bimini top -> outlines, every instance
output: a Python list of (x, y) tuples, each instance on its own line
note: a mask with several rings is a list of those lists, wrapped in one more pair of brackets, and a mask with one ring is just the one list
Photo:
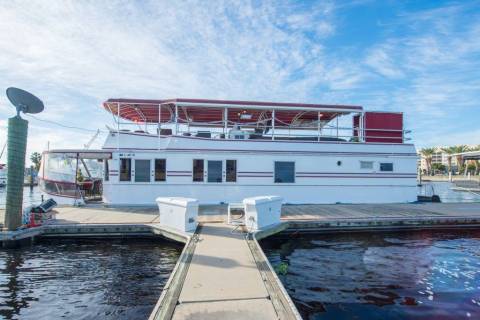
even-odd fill
[(291, 125), (297, 123), (317, 121), (327, 122), (340, 115), (355, 112), (363, 112), (363, 108), (359, 106), (294, 103), (246, 101), (192, 99), (177, 98), (162, 100), (127, 99), (110, 99), (103, 103), (104, 108), (114, 115), (129, 121), (144, 123), (163, 123), (172, 122), (175, 118), (175, 112), (178, 112), (178, 121), (196, 125), (222, 123), (226, 118), (229, 123), (250, 123), (259, 122), (272, 118), (272, 113), (275, 109), (275, 121), (287, 125)]

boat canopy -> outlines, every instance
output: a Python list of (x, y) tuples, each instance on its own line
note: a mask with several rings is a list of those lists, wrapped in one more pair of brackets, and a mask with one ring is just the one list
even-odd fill
[(45, 151), (44, 154), (51, 154), (55, 155), (56, 154), (61, 155), (65, 158), (78, 159), (112, 159), (112, 153), (101, 150), (71, 149), (56, 149), (54, 150)]
[(103, 107), (115, 116), (137, 123), (171, 123), (177, 119), (179, 123), (192, 124), (197, 126), (217, 124), (221, 126), (226, 122), (233, 124), (250, 124), (266, 122), (274, 118), (278, 124), (288, 126), (319, 121), (326, 123), (340, 115), (352, 113), (362, 113), (364, 109), (360, 106), (293, 103), (225, 100), (190, 99), (177, 98), (162, 100), (127, 99), (110, 99), (104, 102)]
[(464, 159), (462, 160), (480, 160), (480, 151), (469, 151), (460, 153), (452, 154), (452, 156), (460, 156)]

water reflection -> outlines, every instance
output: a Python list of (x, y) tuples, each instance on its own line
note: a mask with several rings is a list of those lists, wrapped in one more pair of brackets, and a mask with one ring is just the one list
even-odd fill
[[(24, 187), (23, 190), (23, 202), (24, 206), (28, 206), (34, 204), (39, 204), (41, 201), (41, 194), (40, 189), (36, 185), (32, 190), (28, 187)], [(0, 209), (4, 209), (6, 204), (6, 187), (0, 187)]]
[(275, 267), (282, 263), (288, 263), (288, 273), (279, 276), (305, 319), (459, 319), (480, 319), (480, 230), (475, 231), (451, 232), (427, 231), (403, 233), (384, 233), (330, 234), (307, 237), (280, 239), (268, 239), (262, 244), (269, 259)]
[(431, 192), (430, 186), (434, 186), (433, 187), (435, 194), (439, 196), (442, 202), (446, 203), (469, 202), (480, 202), (480, 194), (476, 193), (473, 193), (465, 191), (457, 191), (450, 189), (455, 186), (449, 182), (423, 182), (424, 185), (423, 190), (420, 186), (418, 189), (418, 193), (421, 194), (425, 192), (425, 188), (427, 188), (428, 192)]
[(153, 308), (172, 270), (181, 251), (181, 247), (170, 243), (149, 240), (67, 241), (58, 241), (48, 240), (34, 246), (15, 250), (0, 250), (0, 316), (6, 319), (58, 319), (68, 317), (75, 319), (146, 319)]

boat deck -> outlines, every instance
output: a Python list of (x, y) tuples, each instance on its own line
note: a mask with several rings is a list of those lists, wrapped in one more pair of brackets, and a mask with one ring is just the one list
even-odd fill
[(282, 207), (282, 220), (310, 220), (343, 219), (387, 219), (396, 218), (459, 217), (469, 217), (476, 216), (480, 217), (480, 203), (408, 203), (404, 204), (345, 204), (323, 205), (287, 205)]
[[(283, 205), (282, 210), (282, 221), (309, 221), (340, 220), (351, 219), (352, 221), (362, 219), (424, 218), (453, 217), (480, 217), (480, 203), (419, 203), (397, 204), (323, 204), (301, 205)], [(50, 224), (154, 224), (159, 222), (158, 207), (105, 207), (96, 205), (83, 207), (61, 207), (55, 208), (57, 218)], [(227, 205), (206, 205), (199, 208), (199, 222), (203, 223), (212, 222), (226, 222)], [(0, 222), (3, 222), (4, 210), (0, 208)]]

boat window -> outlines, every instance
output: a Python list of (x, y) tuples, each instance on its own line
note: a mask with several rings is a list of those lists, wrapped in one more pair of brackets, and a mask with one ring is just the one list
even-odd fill
[(194, 159), (193, 162), (193, 181), (196, 182), (202, 182), (204, 179), (204, 161), (200, 159)]
[(120, 181), (131, 181), (131, 159), (129, 158), (121, 158), (120, 161)]
[(236, 182), (237, 178), (237, 161), (235, 160), (226, 160), (226, 182)]
[(275, 164), (275, 171), (274, 175), (275, 177), (274, 179), (275, 183), (294, 183), (295, 181), (295, 164), (294, 162), (290, 162), (276, 161)]
[(210, 182), (217, 183), (221, 183), (222, 181), (222, 172), (223, 162), (220, 160), (216, 160), (214, 161), (208, 161), (208, 172), (207, 181)]
[(360, 169), (373, 169), (373, 161), (360, 161)]
[(104, 162), (104, 179), (105, 181), (109, 181), (109, 162), (106, 158)]
[(135, 160), (135, 182), (150, 182), (150, 160)]
[(380, 163), (380, 171), (393, 171), (393, 163)]
[(166, 159), (155, 159), (155, 181), (166, 181)]

